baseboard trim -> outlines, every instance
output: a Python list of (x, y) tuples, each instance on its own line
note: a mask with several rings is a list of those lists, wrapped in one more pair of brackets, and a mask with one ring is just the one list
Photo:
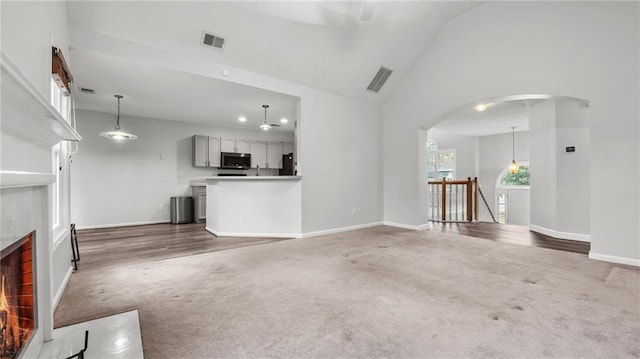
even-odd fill
[(217, 231), (210, 227), (206, 226), (205, 229), (212, 234), (216, 236), (223, 237), (252, 237), (273, 238), (299, 238), (301, 237), (299, 233), (228, 233)]
[(585, 242), (590, 242), (590, 234), (584, 234), (565, 232), (561, 232), (557, 231), (547, 228), (535, 225), (530, 224), (529, 227), (530, 230), (536, 232), (556, 238)]
[(73, 268), (70, 266), (67, 271), (64, 278), (53, 299), (53, 308), (54, 312), (56, 310), (58, 305), (67, 286), (73, 272)]
[(154, 224), (160, 224), (169, 223), (169, 220), (159, 220), (157, 221), (148, 221), (134, 222), (122, 223), (108, 224), (94, 225), (76, 226), (76, 230), (91, 229), (111, 228), (114, 227), (123, 227), (134, 226)]
[(433, 227), (432, 223), (427, 223), (419, 225), (410, 225), (397, 223), (388, 221), (384, 221), (383, 224), (387, 226), (390, 226), (404, 229), (415, 230), (425, 230), (433, 228)]
[(370, 228), (371, 227), (379, 226), (383, 224), (382, 222), (370, 222), (372, 223), (358, 224), (354, 226), (335, 228), (312, 232), (302, 233), (302, 238), (308, 238), (312, 237), (323, 236), (327, 234), (331, 234), (343, 232), (354, 231), (358, 229)]
[(588, 258), (596, 260), (608, 262), (633, 266), (640, 267), (640, 259), (629, 258), (625, 257), (621, 257), (608, 255), (596, 253), (590, 251), (588, 257)]

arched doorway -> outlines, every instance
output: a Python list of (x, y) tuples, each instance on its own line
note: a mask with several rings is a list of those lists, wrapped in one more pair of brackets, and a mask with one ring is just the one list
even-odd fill
[(528, 226), (530, 223), (530, 168), (528, 162), (522, 162), (518, 173), (512, 174), (507, 167), (501, 172), (497, 179), (495, 188), (496, 200), (496, 219), (499, 223), (506, 224), (523, 225)]

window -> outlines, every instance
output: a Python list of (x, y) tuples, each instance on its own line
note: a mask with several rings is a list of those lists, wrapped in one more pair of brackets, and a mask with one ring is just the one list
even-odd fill
[(440, 150), (437, 143), (430, 139), (427, 142), (427, 172), (428, 180), (431, 181), (439, 180), (443, 178), (450, 180), (455, 179), (456, 161), (456, 150), (454, 149)]
[(528, 164), (521, 164), (518, 174), (511, 174), (507, 168), (504, 170), (498, 180), (497, 187), (511, 187), (528, 188), (530, 185), (530, 170)]
[(56, 181), (53, 185), (52, 201), (51, 206), (51, 223), (54, 230), (60, 226), (60, 199), (61, 185), (62, 181), (60, 179), (60, 145), (59, 143), (53, 147), (51, 153), (51, 168), (52, 172), (56, 177)]
[[(69, 221), (68, 188), (69, 180), (68, 175), (68, 171), (63, 171), (68, 164), (67, 156), (69, 152), (67, 142), (61, 142), (52, 147), (52, 172), (55, 176), (55, 181), (52, 185), (51, 212), (51, 221), (54, 241), (60, 241), (66, 232), (66, 225)], [(50, 97), (51, 105), (54, 107), (64, 120), (71, 124), (73, 116), (73, 110), (71, 92), (73, 85), (73, 78), (70, 73), (61, 51), (54, 47), (52, 50), (52, 66), (50, 88)]]
[(70, 96), (62, 92), (56, 81), (52, 77), (51, 82), (51, 102), (52, 106), (56, 109), (65, 120), (70, 123), (71, 115)]
[(500, 193), (499, 195), (498, 193), (497, 209), (498, 219), (498, 223), (505, 224), (506, 224), (506, 194), (504, 193)]

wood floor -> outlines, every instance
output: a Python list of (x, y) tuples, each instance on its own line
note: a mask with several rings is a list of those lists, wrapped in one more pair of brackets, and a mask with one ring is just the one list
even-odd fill
[(263, 244), (284, 240), (286, 238), (257, 238), (217, 237), (206, 231), (204, 224), (157, 224), (151, 225), (82, 230), (77, 231), (81, 259), (78, 263), (80, 270), (94, 268), (103, 268), (107, 266), (154, 261), (164, 259)]
[[(158, 224), (152, 225), (82, 230), (78, 231), (78, 242), (82, 260), (78, 263), (80, 270), (95, 269), (118, 265), (153, 261), (170, 258), (270, 243), (287, 239), (281, 238), (253, 238), (217, 237), (206, 231), (203, 224)], [(477, 223), (464, 223), (434, 224), (433, 231), (447, 232), (488, 239), (508, 243), (562, 250), (584, 254), (588, 254), (590, 247), (589, 243), (555, 238), (529, 231), (528, 227), (479, 222)]]
[(498, 224), (487, 222), (479, 222), (475, 223), (435, 223), (432, 230), (437, 231), (453, 233), (492, 240), (500, 242), (539, 247), (566, 251), (584, 254), (588, 254), (590, 249), (590, 243), (585, 242), (561, 239), (555, 238), (531, 231), (525, 226)]

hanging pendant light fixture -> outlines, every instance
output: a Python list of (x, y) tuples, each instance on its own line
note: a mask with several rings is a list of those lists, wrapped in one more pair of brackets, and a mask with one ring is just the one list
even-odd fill
[(267, 123), (267, 110), (269, 107), (270, 106), (265, 104), (261, 106), (264, 108), (264, 121), (262, 125), (260, 125), (260, 128), (265, 131), (269, 130), (271, 127), (272, 126)]
[(512, 129), (512, 155), (513, 153), (512, 161), (509, 167), (509, 172), (512, 174), (517, 174), (519, 171), (519, 165), (515, 160), (515, 127), (511, 127)]
[(101, 136), (114, 139), (119, 140), (137, 139), (137, 136), (120, 130), (120, 101), (124, 96), (115, 94), (114, 97), (117, 98), (117, 110), (116, 123), (113, 131), (109, 131), (101, 132), (100, 135)]

